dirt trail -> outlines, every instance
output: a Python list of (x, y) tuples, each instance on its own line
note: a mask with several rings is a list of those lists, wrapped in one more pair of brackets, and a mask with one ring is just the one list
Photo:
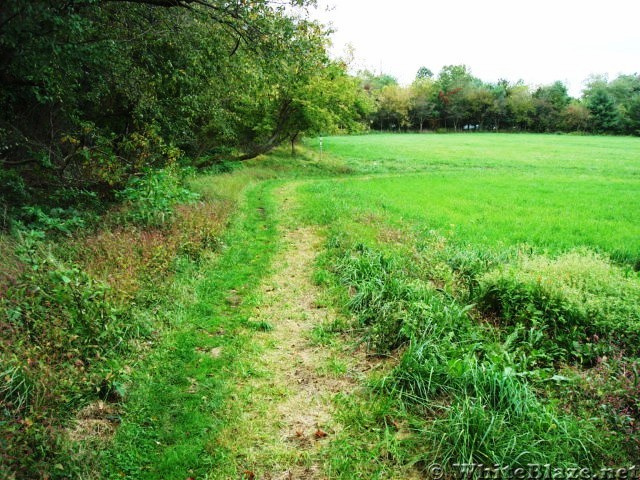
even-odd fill
[[(241, 443), (239, 457), (247, 478), (274, 479), (322, 479), (322, 465), (318, 453), (323, 446), (341, 427), (332, 417), (332, 397), (339, 392), (350, 393), (356, 388), (360, 375), (355, 357), (325, 346), (314, 345), (311, 336), (314, 327), (335, 320), (335, 313), (318, 303), (319, 289), (312, 282), (314, 262), (321, 245), (321, 238), (313, 228), (299, 228), (283, 232), (283, 247), (273, 266), (274, 273), (262, 286), (262, 302), (255, 312), (253, 322), (266, 322), (274, 328), (270, 331), (258, 334), (255, 338), (261, 351), (255, 374), (242, 386), (245, 396), (241, 399), (242, 425), (229, 433), (228, 445), (231, 449)], [(342, 367), (334, 370), (329, 366), (337, 364)]]

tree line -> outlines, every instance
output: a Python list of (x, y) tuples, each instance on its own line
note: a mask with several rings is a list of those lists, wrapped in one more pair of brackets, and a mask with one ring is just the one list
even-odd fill
[(284, 142), (295, 142), (301, 134), (351, 132), (362, 129), (361, 119), (370, 109), (371, 100), (363, 93), (358, 80), (347, 74), (345, 64), (330, 59), (327, 53), (328, 31), (306, 14), (315, 0), (231, 0), (5, 0), (0, 7), (0, 205), (27, 203), (39, 192), (46, 192), (49, 200), (61, 190), (60, 198), (88, 191), (107, 198), (141, 172), (176, 162), (198, 167), (226, 159), (250, 159)]
[(521, 81), (514, 83), (503, 80), (493, 83), (487, 83), (473, 76), (467, 66), (463, 65), (445, 66), (436, 77), (431, 70), (425, 67), (420, 68), (413, 83), (408, 87), (400, 86), (394, 77), (384, 74), (376, 75), (368, 71), (363, 71), (358, 74), (363, 87), (375, 101), (376, 108), (369, 118), (371, 128), (378, 130), (407, 130), (442, 129), (463, 130), (556, 132), (584, 132), (602, 134), (640, 135), (640, 74), (622, 75), (610, 81), (604, 76), (594, 76), (587, 81), (582, 97), (578, 99), (570, 97), (566, 86), (560, 81), (534, 88)]
[(173, 164), (202, 168), (227, 159), (247, 160), (288, 142), (293, 147), (301, 135), (352, 133), (371, 128), (381, 130), (435, 129), (472, 130), (573, 131), (638, 135), (640, 131), (640, 76), (625, 74), (612, 81), (593, 77), (581, 99), (572, 99), (561, 82), (533, 89), (521, 82), (486, 83), (474, 77), (466, 66), (446, 66), (436, 77), (428, 68), (421, 68), (411, 86), (401, 87), (393, 77), (365, 72), (350, 76), (346, 63), (328, 56), (328, 31), (307, 14), (314, 0), (7, 0), (0, 4), (0, 228), (8, 225), (7, 219), (20, 214), (22, 206), (40, 202), (62, 208), (77, 205), (90, 198), (111, 199), (132, 177)]

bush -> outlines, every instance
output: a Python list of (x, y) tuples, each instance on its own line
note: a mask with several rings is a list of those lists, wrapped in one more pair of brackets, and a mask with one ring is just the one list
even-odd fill
[(124, 313), (110, 304), (108, 297), (109, 286), (94, 280), (77, 265), (66, 265), (56, 259), (39, 241), (41, 237), (36, 231), (25, 235), (17, 251), (22, 262), (26, 264), (27, 268), (3, 300), (11, 324), (25, 332), (29, 338), (43, 347), (52, 346), (56, 349), (68, 350), (75, 349), (83, 358), (90, 359), (98, 353), (119, 344), (126, 335), (127, 322), (122, 320)]
[(11, 226), (12, 210), (15, 206), (24, 204), (29, 198), (29, 190), (23, 178), (18, 173), (13, 170), (8, 170), (4, 168), (0, 168), (0, 230), (7, 230)]
[(23, 233), (17, 252), (24, 268), (0, 300), (1, 345), (0, 360), (2, 367), (3, 382), (0, 388), (1, 419), (0, 423), (2, 439), (8, 447), (2, 451), (2, 464), (26, 479), (36, 473), (42, 478), (52, 474), (50, 470), (59, 451), (57, 431), (71, 412), (88, 398), (95, 397), (105, 379), (105, 360), (126, 349), (131, 339), (146, 333), (146, 326), (132, 319), (132, 315), (112, 304), (109, 286), (93, 279), (77, 265), (64, 263), (55, 258), (44, 242), (42, 232)]
[(542, 331), (550, 344), (558, 344), (558, 358), (569, 358), (585, 362), (593, 362), (595, 358), (612, 348), (624, 350), (627, 354), (637, 356), (640, 352), (640, 281), (634, 276), (615, 266), (606, 258), (589, 251), (574, 251), (553, 259), (546, 256), (523, 256), (516, 262), (489, 272), (481, 277), (478, 293), (479, 306), (485, 313), (498, 316), (503, 324), (510, 327), (518, 326)]
[(133, 177), (129, 182), (127, 187), (119, 193), (118, 197), (126, 203), (125, 220), (145, 226), (162, 226), (169, 223), (173, 216), (173, 207), (180, 203), (189, 203), (198, 199), (199, 195), (182, 186), (181, 179), (173, 169), (168, 169), (150, 171), (142, 177)]

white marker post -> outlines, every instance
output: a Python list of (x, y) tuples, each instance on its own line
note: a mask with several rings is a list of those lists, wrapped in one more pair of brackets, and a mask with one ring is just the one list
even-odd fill
[(323, 137), (319, 137), (319, 141), (320, 155), (320, 161), (322, 161), (323, 155)]

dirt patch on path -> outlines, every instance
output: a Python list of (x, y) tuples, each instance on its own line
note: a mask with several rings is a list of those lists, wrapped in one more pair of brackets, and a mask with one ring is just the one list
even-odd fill
[(272, 331), (258, 333), (254, 337), (261, 352), (253, 373), (241, 386), (242, 396), (235, 402), (242, 411), (240, 424), (228, 431), (224, 444), (237, 454), (237, 460), (246, 478), (267, 479), (323, 479), (320, 454), (323, 444), (340, 430), (340, 426), (332, 417), (332, 398), (339, 392), (352, 393), (362, 375), (359, 370), (357, 355), (314, 344), (312, 337), (313, 328), (336, 319), (336, 313), (319, 303), (320, 290), (312, 281), (315, 258), (321, 247), (322, 239), (314, 228), (296, 228), (283, 233), (283, 248), (273, 264), (274, 274), (263, 284), (261, 293), (263, 300), (251, 319), (256, 325), (271, 325)]
[[(318, 305), (318, 290), (311, 282), (314, 261), (319, 247), (320, 239), (312, 229), (306, 228), (288, 232), (284, 237), (287, 247), (282, 261), (284, 265), (272, 279), (275, 288), (267, 294), (267, 309), (260, 314), (271, 319), (274, 325), (273, 337), (274, 346), (265, 356), (266, 362), (277, 367), (274, 372), (286, 382), (290, 389), (290, 395), (276, 406), (281, 425), (280, 432), (281, 440), (290, 444), (293, 448), (311, 450), (338, 430), (339, 426), (332, 421), (331, 398), (335, 393), (352, 391), (356, 385), (355, 379), (349, 375), (339, 376), (320, 373), (322, 367), (332, 360), (332, 353), (325, 347), (317, 347), (311, 344), (309, 336), (314, 327), (333, 320), (335, 313)], [(317, 465), (306, 465), (306, 472), (297, 467), (274, 478), (287, 478), (286, 474), (295, 474), (293, 478), (322, 478)]]

